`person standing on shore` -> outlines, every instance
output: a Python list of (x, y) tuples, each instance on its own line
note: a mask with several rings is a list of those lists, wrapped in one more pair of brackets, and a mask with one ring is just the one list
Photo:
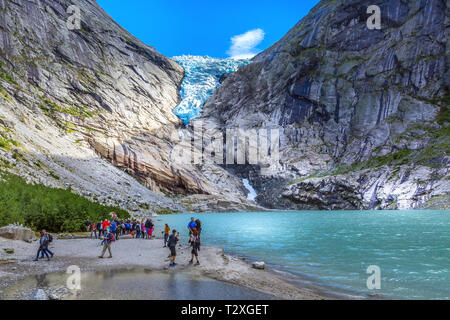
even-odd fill
[(141, 225), (142, 239), (145, 239), (146, 235), (146, 230), (144, 218), (143, 220), (142, 218)]
[(148, 231), (150, 241), (151, 239), (152, 241), (152, 234), (154, 230), (154, 224), (152, 219), (148, 220), (150, 221), (150, 227)]
[[(189, 238), (192, 234), (192, 231), (195, 227), (196, 229), (196, 222), (194, 221), (194, 217), (191, 217), (191, 221), (189, 223), (187, 227), (189, 231)], [(190, 242), (190, 237), (189, 239), (189, 244)]]
[(198, 236), (199, 238), (202, 230), (202, 224), (200, 220), (201, 219), (196, 219), (198, 220), (195, 220), (197, 232), (198, 232)]
[(45, 249), (48, 242), (48, 238), (46, 236), (46, 231), (44, 230), (42, 230), (40, 234), (40, 237), (39, 248), (37, 252), (36, 258), (32, 261), (38, 261), (40, 253), (44, 253), (47, 257), (47, 261), (50, 261), (50, 258), (46, 250)]
[(85, 223), (86, 232), (89, 232), (91, 228), (91, 223), (89, 219), (87, 219)]
[(150, 218), (147, 218), (146, 222), (145, 223), (145, 227), (147, 232), (146, 233), (146, 239), (151, 239), (151, 228), (153, 227), (151, 222)]
[(170, 226), (169, 228), (168, 224), (165, 224), (164, 235), (164, 247), (168, 247), (167, 246), (168, 239), (170, 235)]
[(111, 245), (111, 243), (115, 241), (114, 234), (112, 233), (108, 230), (107, 235), (106, 233), (104, 240), (100, 243), (103, 245), (103, 249), (102, 253), (99, 257), (99, 258), (103, 258), (103, 257), (106, 252), (107, 249), (110, 255), (109, 258), (112, 258)]
[(102, 239), (103, 235), (104, 237), (103, 230), (103, 224), (100, 220), (97, 224), (97, 228), (99, 235), (99, 239)]
[(178, 232), (174, 229), (168, 240), (168, 245), (170, 250), (171, 256), (170, 267), (174, 267), (178, 264), (175, 263), (176, 257), (176, 245), (179, 240), (179, 234), (176, 233)]
[[(110, 228), (110, 232), (114, 234), (115, 236), (117, 233), (117, 222), (115, 220), (111, 223)], [(117, 238), (116, 236), (116, 240), (118, 240)]]
[(200, 264), (198, 256), (198, 252), (200, 245), (200, 241), (199, 234), (196, 228), (193, 228), (192, 230), (192, 234), (190, 238), (190, 242), (192, 247), (191, 255), (192, 254), (191, 260), (188, 262), (192, 264), (195, 256), (197, 262), (196, 263), (195, 265), (199, 265)]
[(93, 234), (95, 235), (95, 239), (97, 239), (97, 227), (96, 223), (92, 223), (91, 230), (90, 238), (93, 239)]
[(136, 221), (135, 224), (136, 235), (136, 239), (139, 239), (141, 236), (141, 225), (139, 221)]

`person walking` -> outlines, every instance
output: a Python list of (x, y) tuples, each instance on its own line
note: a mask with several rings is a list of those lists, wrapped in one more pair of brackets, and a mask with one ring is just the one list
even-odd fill
[(111, 245), (111, 243), (115, 241), (114, 234), (108, 230), (106, 235), (101, 243), (103, 246), (102, 254), (99, 257), (99, 258), (103, 258), (105, 253), (107, 249), (110, 255), (109, 258), (112, 258)]
[(39, 246), (36, 257), (33, 261), (38, 261), (39, 257), (39, 255), (43, 252), (47, 257), (47, 261), (50, 261), (50, 258), (46, 250), (45, 250), (48, 240), (48, 239), (45, 234), (46, 234), (46, 231), (44, 230), (43, 229), (40, 233), (40, 237)]
[(176, 233), (178, 232), (174, 229), (168, 240), (168, 244), (170, 251), (171, 260), (170, 261), (170, 267), (174, 267), (177, 265), (175, 261), (176, 259), (176, 245), (179, 240), (179, 234)]
[(169, 228), (168, 224), (165, 224), (164, 235), (164, 247), (168, 247), (167, 246), (168, 239), (170, 235), (170, 226)]
[(198, 256), (198, 252), (200, 245), (200, 241), (199, 234), (196, 228), (192, 228), (192, 233), (190, 241), (192, 247), (191, 256), (191, 260), (188, 262), (192, 264), (195, 256), (197, 262), (196, 263), (195, 265), (199, 265), (200, 264)]
[(44, 250), (41, 253), (41, 259), (45, 258), (44, 257), (44, 253), (50, 254), (50, 258), (53, 258), (54, 255), (52, 251), (48, 248), (50, 243), (53, 242), (53, 237), (52, 235), (48, 233), (44, 230), (45, 234), (45, 236), (47, 239)]

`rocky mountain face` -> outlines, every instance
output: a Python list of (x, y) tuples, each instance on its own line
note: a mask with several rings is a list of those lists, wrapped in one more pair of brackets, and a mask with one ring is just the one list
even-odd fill
[[(253, 59), (251, 64), (221, 78), (221, 86), (207, 102), (202, 116), (185, 128), (172, 111), (181, 102), (179, 93), (185, 72), (178, 64), (137, 39), (118, 25), (92, 0), (0, 0), (0, 168), (24, 176), (29, 181), (72, 190), (101, 203), (120, 206), (138, 214), (153, 212), (262, 210), (260, 206), (246, 199), (247, 191), (241, 180), (247, 177), (258, 193), (257, 202), (265, 207), (297, 209), (448, 208), (450, 183), (448, 177), (449, 125), (449, 3), (443, 0), (391, 1), (334, 0), (322, 1), (281, 40)], [(223, 132), (228, 128), (275, 128), (280, 130), (280, 160), (270, 165), (221, 165), (207, 159), (201, 162), (179, 161), (182, 153), (192, 151), (196, 155), (212, 145), (207, 133), (191, 147), (191, 138), (199, 135), (191, 129), (201, 121), (204, 128)], [(368, 5), (378, 5), (381, 10), (381, 29), (370, 30), (366, 25)], [(74, 12), (67, 9), (73, 5), (80, 9), (80, 27), (72, 30), (67, 24)]]
[[(158, 53), (155, 49), (141, 42), (118, 25), (92, 0), (0, 0), (0, 146), (1, 168), (21, 175), (32, 181), (61, 188), (68, 188), (102, 203), (121, 206), (136, 212), (173, 212), (190, 210), (190, 202), (197, 204), (197, 210), (212, 210), (207, 206), (200, 205), (223, 194), (222, 199), (230, 199), (230, 207), (241, 208), (246, 206), (242, 182), (220, 167), (209, 165), (202, 169), (189, 163), (180, 165), (173, 161), (173, 147), (180, 141), (179, 132), (182, 124), (172, 111), (180, 101), (179, 91), (184, 75), (183, 69), (175, 62)], [(68, 8), (73, 5), (80, 9), (80, 28), (71, 30), (67, 25), (74, 13)], [(171, 196), (202, 194), (201, 200), (183, 200)], [(223, 203), (215, 206), (222, 210)]]
[[(206, 103), (201, 121), (208, 127), (223, 131), (227, 128), (247, 129), (265, 127), (280, 129), (280, 160), (269, 175), (261, 173), (262, 167), (248, 165), (240, 167), (238, 175), (248, 177), (259, 194), (257, 202), (268, 207), (308, 209), (372, 209), (449, 208), (449, 126), (450, 85), (449, 60), (449, 28), (450, 2), (443, 0), (333, 0), (321, 2), (277, 43), (254, 58), (253, 63), (226, 77), (222, 85)], [(381, 16), (381, 29), (369, 29), (366, 22), (372, 14), (366, 11), (370, 5), (379, 5)]]

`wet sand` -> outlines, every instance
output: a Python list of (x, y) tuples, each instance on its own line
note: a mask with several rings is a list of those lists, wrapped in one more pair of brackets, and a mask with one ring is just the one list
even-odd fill
[[(55, 256), (51, 261), (41, 260), (37, 262), (32, 261), (36, 255), (38, 244), (34, 242), (30, 244), (22, 241), (16, 241), (0, 238), (0, 290), (4, 291), (19, 281), (31, 276), (65, 272), (69, 266), (76, 265), (80, 267), (82, 274), (97, 271), (110, 272), (114, 270), (128, 269), (149, 270), (165, 273), (157, 279), (163, 279), (166, 275), (180, 274), (182, 279), (191, 279), (191, 285), (194, 278), (200, 281), (207, 278), (225, 282), (253, 290), (265, 295), (269, 298), (297, 300), (306, 299), (324, 299), (331, 298), (306, 288), (300, 288), (289, 283), (268, 270), (257, 270), (241, 259), (224, 254), (222, 249), (211, 247), (202, 247), (199, 254), (201, 265), (197, 266), (189, 264), (191, 248), (187, 244), (178, 244), (177, 249), (177, 266), (169, 269), (169, 250), (163, 247), (163, 242), (159, 239), (148, 240), (138, 239), (122, 239), (112, 244), (113, 258), (98, 259), (101, 252), (100, 240), (81, 239), (61, 240), (54, 240), (49, 249), (54, 252)], [(220, 285), (211, 285), (208, 291), (209, 299), (222, 299)], [(103, 299), (100, 295), (96, 298), (96, 291), (91, 289), (91, 294), (85, 299)], [(236, 295), (236, 299), (244, 299), (246, 294), (243, 290), (240, 294), (230, 289)], [(9, 248), (14, 250), (14, 254), (7, 254), (2, 248)], [(157, 299), (157, 295), (150, 296), (146, 299)], [(235, 299), (229, 294), (227, 299)], [(246, 295), (251, 295), (249, 290)]]

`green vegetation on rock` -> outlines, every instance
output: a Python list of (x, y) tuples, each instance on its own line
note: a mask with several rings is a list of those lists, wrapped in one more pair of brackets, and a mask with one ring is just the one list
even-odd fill
[(0, 173), (0, 225), (18, 222), (30, 227), (35, 230), (46, 229), (52, 232), (72, 232), (83, 231), (83, 224), (88, 217), (91, 221), (98, 221), (102, 219), (109, 218), (109, 213), (113, 211), (117, 212), (120, 217), (129, 217), (129, 213), (119, 208), (104, 206), (89, 200), (68, 190), (53, 188), (38, 184), (27, 184), (23, 178), (9, 173)]

